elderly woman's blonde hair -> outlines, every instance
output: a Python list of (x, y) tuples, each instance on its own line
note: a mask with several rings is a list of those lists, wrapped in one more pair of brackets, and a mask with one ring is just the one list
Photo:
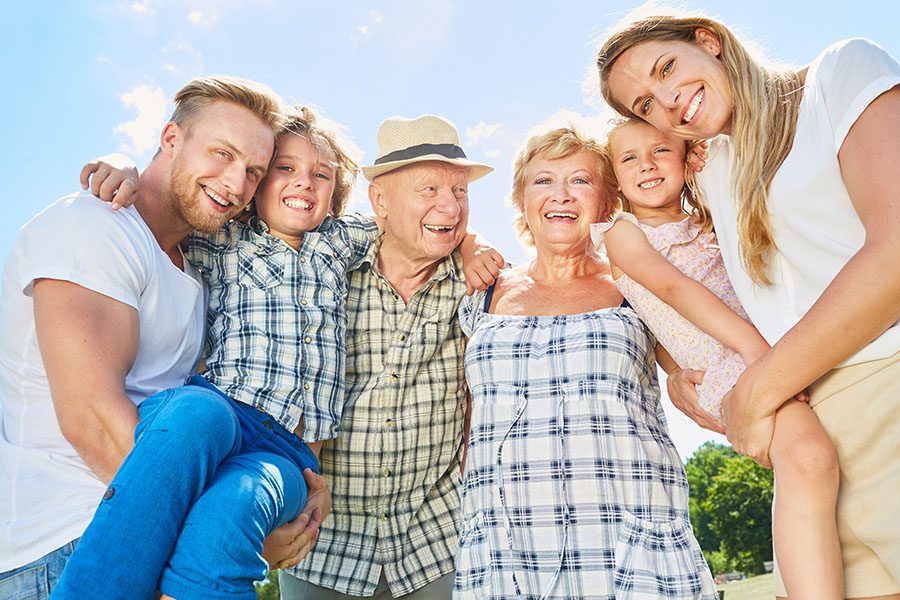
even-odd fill
[(295, 134), (306, 139), (316, 150), (320, 160), (326, 159), (331, 162), (331, 154), (335, 160), (330, 164), (335, 170), (335, 185), (331, 200), (330, 215), (337, 217), (344, 213), (353, 187), (360, 169), (358, 156), (362, 153), (344, 134), (340, 126), (316, 115), (311, 107), (304, 105), (295, 105), (287, 114), (287, 119), (280, 133), (282, 135)]
[(573, 126), (554, 129), (545, 133), (535, 135), (529, 138), (524, 147), (519, 153), (513, 163), (513, 186), (508, 201), (519, 211), (513, 221), (514, 227), (521, 241), (528, 245), (534, 245), (534, 239), (527, 224), (524, 214), (524, 191), (527, 184), (526, 173), (529, 162), (538, 157), (549, 160), (556, 160), (566, 158), (582, 150), (589, 152), (596, 157), (597, 170), (596, 175), (607, 205), (604, 213), (607, 220), (611, 218), (619, 208), (615, 185), (615, 176), (611, 172), (611, 164), (608, 158), (605, 144), (582, 133)]
[(769, 285), (768, 261), (775, 247), (766, 205), (767, 195), (774, 177), (790, 151), (796, 130), (802, 87), (798, 73), (794, 70), (773, 68), (752, 57), (746, 45), (725, 25), (711, 18), (694, 15), (657, 14), (636, 19), (628, 18), (614, 30), (602, 46), (596, 59), (603, 98), (618, 112), (627, 117), (635, 116), (629, 108), (616, 101), (609, 87), (609, 78), (612, 67), (625, 51), (647, 41), (678, 41), (694, 43), (697, 29), (709, 30), (720, 42), (720, 59), (725, 69), (734, 100), (734, 110), (731, 132), (733, 150), (732, 165), (732, 190), (738, 203), (738, 226), (742, 259), (752, 279), (758, 284)]

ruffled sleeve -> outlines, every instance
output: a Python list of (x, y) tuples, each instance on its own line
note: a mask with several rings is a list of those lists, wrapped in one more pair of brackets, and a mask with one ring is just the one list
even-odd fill
[(605, 234), (620, 220), (625, 220), (631, 222), (636, 225), (640, 226), (636, 217), (631, 213), (620, 211), (614, 216), (612, 221), (599, 223), (595, 223), (591, 225), (591, 238), (596, 250), (600, 252), (605, 252)]

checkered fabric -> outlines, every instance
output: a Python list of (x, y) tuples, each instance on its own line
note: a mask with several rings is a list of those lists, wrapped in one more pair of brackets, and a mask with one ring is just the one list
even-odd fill
[(338, 219), (327, 218), (317, 230), (305, 233), (299, 252), (269, 233), (266, 225), (254, 217), (249, 224), (231, 222), (218, 232), (209, 235), (193, 234), (186, 257), (202, 272), (209, 285), (207, 349), (205, 377), (229, 397), (267, 412), (289, 431), (293, 431), (303, 416), (305, 442), (333, 439), (338, 433), (344, 398), (344, 383), (347, 271), (358, 265), (379, 233), (375, 223), (362, 216), (349, 216)]
[(466, 392), (463, 376), (464, 336), (458, 324), (457, 310), (465, 289), (458, 255), (442, 261), (433, 277), (405, 304), (377, 270), (377, 248), (373, 248), (362, 267), (351, 274), (348, 313), (347, 399), (340, 437), (324, 445), (320, 460), (321, 472), (330, 483), (334, 503), (331, 515), (324, 521), (317, 543), (308, 558), (290, 573), (311, 583), (349, 595), (371, 596), (383, 572), (394, 596), (409, 593), (454, 570), (459, 509), (460, 463)]
[(652, 337), (631, 309), (615, 308), (567, 316), (504, 316), (484, 313), (483, 294), (463, 301), (460, 323), (471, 336), (466, 355), (466, 374), (474, 399), (463, 495), (455, 587), (456, 598), (717, 598), (712, 579), (689, 523), (687, 482), (679, 456), (670, 440), (659, 400)]

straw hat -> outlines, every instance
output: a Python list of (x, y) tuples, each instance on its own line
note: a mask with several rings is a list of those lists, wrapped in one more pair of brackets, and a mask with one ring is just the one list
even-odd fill
[(423, 115), (413, 119), (394, 117), (386, 119), (379, 128), (377, 139), (380, 152), (373, 165), (362, 167), (363, 175), (370, 181), (380, 175), (410, 164), (427, 161), (437, 161), (467, 167), (470, 173), (469, 181), (474, 181), (493, 171), (492, 167), (469, 160), (460, 146), (457, 129), (448, 119), (434, 115)]

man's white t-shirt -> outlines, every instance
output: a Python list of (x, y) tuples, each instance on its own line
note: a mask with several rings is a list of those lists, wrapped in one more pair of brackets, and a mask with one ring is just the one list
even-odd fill
[[(726, 269), (738, 296), (754, 324), (770, 344), (774, 344), (804, 316), (843, 267), (861, 247), (865, 239), (865, 230), (854, 208), (841, 175), (838, 153), (852, 125), (873, 100), (900, 83), (900, 65), (881, 47), (865, 39), (849, 39), (830, 46), (811, 63), (807, 74), (796, 133), (791, 151), (773, 180), (767, 205), (777, 250), (771, 260), (769, 273), (773, 286), (755, 285), (742, 265), (739, 247), (736, 204), (731, 185), (731, 151), (729, 139), (721, 136), (711, 143), (709, 160), (699, 179), (713, 218)], [(900, 350), (900, 325), (896, 324), (839, 366), (845, 366), (888, 357)]]
[(140, 343), (135, 362), (125, 381), (126, 392), (135, 404), (164, 389), (179, 386), (195, 370), (202, 350), (206, 303), (205, 290), (198, 273), (188, 264), (183, 273), (168, 258), (135, 208), (117, 210), (82, 192), (59, 199), (22, 228), (5, 267), (0, 294), (0, 498), (0, 573), (27, 564), (79, 537), (87, 526), (107, 486), (88, 468), (60, 430), (35, 334), (32, 292), (34, 280), (44, 278), (70, 281), (135, 308), (140, 321)]

